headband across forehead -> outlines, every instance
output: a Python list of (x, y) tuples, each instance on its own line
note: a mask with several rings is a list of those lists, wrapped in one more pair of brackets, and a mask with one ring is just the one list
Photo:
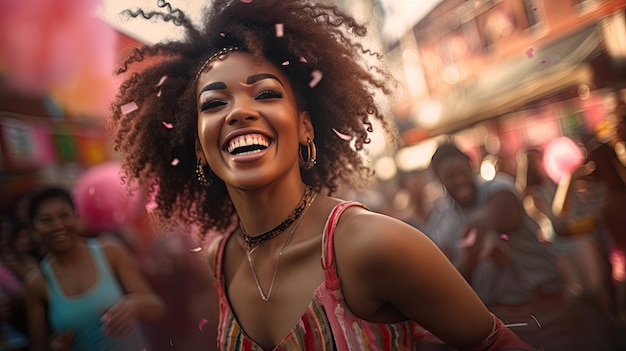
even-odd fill
[(198, 71), (194, 80), (196, 83), (200, 75), (206, 68), (210, 63), (216, 60), (221, 60), (225, 58), (227, 54), (231, 53), (230, 52), (238, 51), (241, 49), (237, 46), (228, 46), (230, 47), (225, 47), (221, 49), (209, 57), (203, 64)]

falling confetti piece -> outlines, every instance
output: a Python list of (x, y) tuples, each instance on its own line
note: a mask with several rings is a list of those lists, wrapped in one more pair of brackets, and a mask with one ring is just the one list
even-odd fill
[(350, 136), (340, 132), (334, 128), (332, 128), (336, 135), (340, 138), (345, 141), (349, 141), (353, 138)]
[(315, 70), (311, 73), (312, 79), (309, 83), (310, 88), (312, 88), (316, 86), (321, 80), (323, 76), (322, 72), (319, 70)]
[(285, 66), (289, 65), (290, 62), (289, 61), (285, 61), (281, 63), (283, 64), (281, 65)]
[(160, 97), (162, 93), (162, 91), (160, 88), (159, 91), (157, 93), (157, 97)]
[(509, 324), (505, 324), (504, 326), (508, 328), (515, 327), (523, 327), (528, 326), (528, 323), (513, 323)]
[(468, 247), (472, 246), (476, 242), (477, 236), (477, 229), (473, 228), (467, 233), (466, 237), (459, 241), (459, 247)]
[(163, 126), (164, 126), (168, 129), (172, 129), (173, 128), (173, 124), (163, 121), (162, 122)]
[(200, 252), (202, 249), (202, 247), (198, 247), (190, 249), (191, 252)]
[(508, 235), (503, 233), (501, 235), (500, 233), (500, 238), (503, 240), (508, 241), (509, 239)]
[(535, 316), (531, 315), (531, 317), (532, 317), (539, 327), (540, 328), (542, 327), (538, 320)]
[(544, 64), (547, 62), (544, 60), (539, 61), (540, 64)]
[(307, 63), (309, 62), (303, 57), (300, 57), (299, 61), (306, 64)]
[(178, 165), (180, 161), (178, 160), (180, 159), (175, 158), (171, 161), (171, 165), (174, 166)]
[(225, 34), (222, 32), (220, 32), (220, 36), (223, 37), (225, 37)]
[(125, 104), (120, 107), (122, 114), (126, 115), (138, 109), (138, 105), (133, 101), (132, 102)]
[(530, 48), (526, 50), (525, 53), (528, 58), (531, 58), (535, 56), (533, 54), (534, 50), (533, 48), (532, 48)]
[(203, 319), (200, 320), (198, 325), (198, 329), (201, 331), (202, 331), (204, 326), (208, 323), (208, 320), (203, 318)]
[(241, 2), (246, 3), (250, 3), (254, 0), (241, 0)]
[(160, 87), (165, 81), (168, 77), (169, 76), (165, 75), (163, 76), (162, 76), (160, 80), (156, 86), (154, 87)]
[(276, 23), (275, 26), (276, 33), (276, 37), (283, 37), (284, 33), (284, 27), (282, 23)]

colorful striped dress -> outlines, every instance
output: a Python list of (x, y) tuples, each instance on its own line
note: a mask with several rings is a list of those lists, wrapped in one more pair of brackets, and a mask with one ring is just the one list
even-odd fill
[[(414, 350), (417, 342), (439, 342), (434, 336), (417, 324), (411, 321), (386, 324), (373, 323), (360, 319), (350, 311), (343, 298), (334, 260), (333, 239), (334, 229), (343, 211), (351, 206), (366, 206), (353, 202), (341, 202), (331, 212), (324, 230), (322, 244), (322, 263), (325, 273), (325, 281), (317, 288), (313, 299), (297, 324), (273, 350), (295, 351), (302, 350), (322, 351), (327, 350), (390, 350)], [(220, 315), (218, 330), (218, 349), (226, 351), (236, 350), (255, 351), (263, 349), (252, 340), (239, 325), (229, 304), (224, 287), (225, 282), (222, 272), (223, 255), (228, 237), (221, 241), (217, 255), (216, 276), (216, 285), (219, 299)]]

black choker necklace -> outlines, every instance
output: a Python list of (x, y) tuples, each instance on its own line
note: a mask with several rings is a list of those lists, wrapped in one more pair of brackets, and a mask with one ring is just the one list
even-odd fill
[(259, 235), (253, 236), (248, 235), (240, 221), (240, 226), (246, 246), (249, 248), (262, 242), (276, 237), (283, 233), (294, 221), (298, 219), (310, 200), (313, 193), (311, 186), (307, 186), (299, 203), (297, 206), (289, 215), (285, 220), (275, 227)]

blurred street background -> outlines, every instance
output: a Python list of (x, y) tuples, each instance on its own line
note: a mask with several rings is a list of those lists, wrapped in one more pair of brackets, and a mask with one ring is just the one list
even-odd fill
[[(344, 196), (367, 204), (371, 209), (399, 218), (423, 230), (435, 201), (446, 192), (429, 169), (430, 158), (440, 142), (453, 140), (470, 158), (478, 177), (488, 181), (503, 173), (519, 178), (519, 156), (529, 150), (542, 150), (545, 169), (556, 184), (584, 162), (597, 145), (609, 145), (615, 152), (622, 170), (626, 164), (626, 148), (618, 127), (626, 114), (626, 0), (341, 0), (325, 2), (339, 5), (362, 21), (366, 21), (375, 40), (371, 45), (382, 53), (399, 84), (392, 101), (381, 103), (398, 126), (397, 140), (387, 140), (375, 133), (367, 150), (377, 177), (366, 191), (344, 190)], [(173, 24), (127, 17), (120, 14), (125, 8), (158, 10), (157, 0), (38, 0), (8, 1), (0, 16), (0, 214), (4, 217), (19, 217), (21, 197), (40, 184), (59, 184), (71, 189), (94, 167), (118, 162), (107, 133), (108, 106), (122, 77), (113, 76), (118, 60), (131, 54), (134, 47), (178, 38), (181, 34)], [(624, 253), (615, 251), (611, 257), (613, 280), (624, 290)], [(199, 21), (203, 2), (199, 0), (174, 0), (170, 3)], [(200, 245), (190, 237), (175, 254), (170, 244), (153, 248), (177, 256)], [(156, 259), (139, 262), (158, 272), (162, 267)], [(172, 273), (185, 271), (184, 264), (177, 268), (170, 262)], [(624, 300), (619, 300), (616, 308), (624, 311)]]

